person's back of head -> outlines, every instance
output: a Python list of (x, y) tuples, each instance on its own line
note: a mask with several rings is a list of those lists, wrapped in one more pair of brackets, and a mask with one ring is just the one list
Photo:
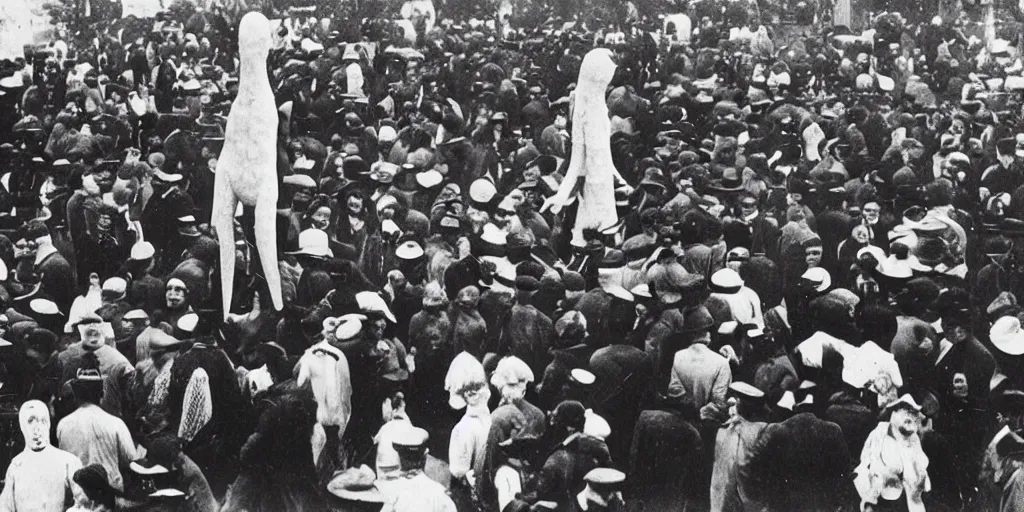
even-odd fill
[(889, 351), (897, 330), (897, 311), (889, 305), (875, 302), (866, 302), (857, 310), (857, 326), (861, 331), (865, 341), (872, 341), (884, 350)]

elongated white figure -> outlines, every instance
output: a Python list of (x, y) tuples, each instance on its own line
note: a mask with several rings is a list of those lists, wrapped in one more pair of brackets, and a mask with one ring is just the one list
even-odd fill
[(582, 234), (583, 229), (590, 228), (599, 229), (609, 227), (618, 221), (615, 205), (614, 183), (619, 174), (613, 163), (610, 144), (611, 126), (606, 99), (607, 88), (614, 76), (617, 67), (607, 49), (598, 48), (590, 51), (584, 58), (581, 65), (576, 89), (570, 107), (572, 119), (572, 147), (568, 169), (557, 193), (546, 201), (541, 211), (551, 208), (556, 214), (578, 194), (580, 201), (572, 237), (572, 245), (579, 247), (586, 245)]
[(216, 169), (214, 198), (211, 223), (216, 230), (219, 240), (223, 314), (226, 320), (231, 305), (235, 264), (234, 214), (238, 203), (255, 208), (254, 234), (263, 270), (275, 309), (281, 310), (283, 306), (276, 242), (276, 205), (278, 197), (276, 162), (278, 115), (265, 63), (273, 43), (269, 20), (262, 14), (251, 12), (242, 17), (239, 30), (240, 71), (238, 93), (228, 116), (224, 145)]

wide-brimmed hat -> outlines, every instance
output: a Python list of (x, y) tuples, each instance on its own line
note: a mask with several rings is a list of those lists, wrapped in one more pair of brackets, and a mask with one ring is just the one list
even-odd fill
[(357, 468), (349, 468), (333, 477), (327, 486), (329, 492), (335, 496), (344, 500), (374, 503), (385, 503), (385, 497), (375, 485), (376, 477), (372, 469), (365, 465)]
[(333, 252), (330, 248), (329, 238), (326, 232), (315, 228), (311, 228), (300, 232), (298, 239), (299, 250), (285, 253), (293, 255), (303, 255), (319, 257), (333, 257)]
[(710, 191), (721, 192), (735, 192), (743, 189), (743, 182), (741, 173), (735, 167), (730, 167), (723, 170), (722, 178), (713, 181), (706, 186)]
[(994, 346), (1000, 351), (1006, 354), (1015, 356), (1024, 354), (1024, 331), (1022, 329), (1020, 320), (1014, 316), (1003, 316), (997, 320), (992, 326), (990, 330), (990, 338)]

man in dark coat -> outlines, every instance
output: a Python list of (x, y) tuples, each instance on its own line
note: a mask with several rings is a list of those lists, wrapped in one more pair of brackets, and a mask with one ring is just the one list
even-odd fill
[(655, 396), (652, 361), (643, 350), (628, 344), (628, 340), (623, 338), (606, 347), (597, 350), (590, 358), (590, 371), (595, 375), (595, 389), (593, 393), (593, 400), (595, 412), (605, 418), (611, 426), (611, 433), (607, 440), (610, 452), (615, 460), (627, 461), (633, 431), (640, 412), (653, 402)]
[(767, 426), (752, 448), (749, 459), (739, 470), (739, 488), (746, 508), (773, 511), (808, 511), (835, 510), (850, 501), (848, 491), (853, 489), (848, 474), (852, 461), (840, 426), (821, 419), (809, 412), (802, 412), (780, 423)]
[(611, 344), (617, 339), (624, 339), (632, 329), (636, 318), (633, 295), (621, 286), (622, 274), (626, 262), (623, 252), (616, 249), (606, 251), (598, 269), (598, 287), (589, 291), (580, 298), (575, 307), (586, 319), (593, 347), (603, 347)]
[(23, 240), (29, 250), (34, 252), (33, 273), (40, 278), (40, 294), (49, 298), (56, 304), (61, 312), (67, 313), (76, 294), (73, 269), (67, 259), (57, 251), (53, 244), (53, 240), (45, 224), (41, 221), (30, 221), (25, 227)]
[(558, 405), (552, 413), (551, 428), (548, 438), (560, 441), (544, 463), (538, 476), (537, 486), (531, 497), (544, 500), (554, 501), (565, 506), (584, 486), (584, 476), (597, 467), (607, 467), (611, 465), (611, 459), (604, 441), (583, 433), (586, 413), (583, 405), (575, 401), (565, 401)]

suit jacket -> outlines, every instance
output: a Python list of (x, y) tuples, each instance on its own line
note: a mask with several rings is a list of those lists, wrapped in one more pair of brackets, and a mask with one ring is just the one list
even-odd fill
[(770, 511), (814, 511), (835, 510), (844, 503), (851, 503), (847, 498), (852, 488), (852, 482), (848, 477), (852, 462), (842, 431), (835, 423), (822, 420), (810, 413), (800, 413), (782, 422), (767, 426), (752, 448), (749, 459), (739, 468), (739, 491), (747, 508)]

